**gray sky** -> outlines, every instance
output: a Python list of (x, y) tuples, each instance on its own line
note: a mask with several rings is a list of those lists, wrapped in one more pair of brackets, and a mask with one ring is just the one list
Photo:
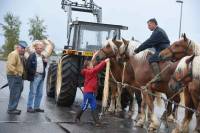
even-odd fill
[[(157, 19), (159, 26), (163, 28), (167, 33), (171, 42), (175, 41), (178, 37), (179, 24), (180, 14), (180, 4), (176, 3), (176, 0), (113, 0), (94, 0), (96, 4), (102, 7), (103, 11), (103, 22), (128, 26), (130, 30), (123, 32), (124, 38), (129, 39), (133, 36), (138, 40), (142, 42), (146, 40), (151, 33), (147, 28), (146, 21), (150, 18), (154, 17)], [(3, 23), (3, 17), (7, 12), (11, 12), (15, 15), (19, 17), (22, 22), (20, 35), (20, 39), (27, 41), (29, 44), (30, 42), (28, 35), (28, 19), (34, 16), (38, 15), (45, 20), (45, 25), (47, 25), (47, 33), (50, 39), (55, 43), (57, 48), (62, 48), (66, 43), (66, 26), (67, 16), (65, 12), (61, 9), (61, 0), (0, 0), (0, 23)], [(199, 15), (200, 0), (184, 0), (183, 11), (182, 32), (185, 32), (190, 39), (200, 42), (200, 13)], [(75, 13), (73, 14), (81, 20), (85, 19), (88, 20), (95, 20), (93, 16), (86, 13), (81, 14)], [(4, 41), (3, 35), (0, 35), (0, 45), (2, 45)], [(0, 33), (2, 33), (2, 29), (0, 26)]]

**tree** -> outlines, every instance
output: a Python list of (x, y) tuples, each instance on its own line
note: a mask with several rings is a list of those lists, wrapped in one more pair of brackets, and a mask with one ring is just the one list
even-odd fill
[(7, 57), (10, 52), (14, 50), (14, 45), (16, 45), (19, 41), (20, 27), (21, 23), (19, 19), (19, 17), (15, 17), (12, 13), (7, 13), (4, 17), (4, 23), (2, 27), (4, 32), (5, 42), (5, 44), (1, 47), (4, 49), (4, 53), (3, 56), (6, 57)]
[(43, 24), (44, 22), (44, 20), (40, 19), (39, 16), (35, 16), (35, 18), (31, 18), (29, 21), (30, 28), (29, 31), (30, 40), (34, 41), (35, 40), (40, 40), (45, 39), (47, 38), (46, 31), (47, 27)]

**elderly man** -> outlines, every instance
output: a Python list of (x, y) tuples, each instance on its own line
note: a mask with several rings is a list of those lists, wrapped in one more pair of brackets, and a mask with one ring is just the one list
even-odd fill
[(7, 66), (7, 76), (10, 93), (8, 108), (7, 112), (9, 113), (7, 114), (15, 114), (19, 115), (21, 112), (22, 111), (17, 109), (18, 104), (21, 94), (23, 87), (22, 75), (24, 70), (23, 65), (21, 61), (20, 56), (23, 56), (24, 54), (25, 48), (27, 45), (25, 41), (19, 41), (19, 44), (16, 45), (15, 50), (8, 55)]
[(40, 108), (40, 105), (43, 93), (43, 86), (45, 75), (45, 70), (47, 63), (46, 59), (41, 55), (42, 51), (44, 50), (44, 46), (42, 42), (40, 41), (36, 41), (35, 49), (35, 53), (30, 54), (29, 58), (27, 60), (27, 78), (30, 82), (30, 90), (28, 98), (27, 108), (27, 112), (31, 113), (38, 112), (44, 112), (44, 110)]
[[(149, 62), (155, 75), (157, 75), (160, 71), (160, 69), (158, 63), (158, 62), (162, 60), (159, 57), (159, 53), (164, 49), (170, 46), (170, 42), (166, 33), (163, 29), (159, 27), (157, 22), (155, 18), (153, 18), (147, 21), (148, 27), (150, 31), (153, 31), (151, 36), (136, 49), (135, 50), (134, 52), (137, 53), (144, 50), (148, 48), (153, 48), (155, 49), (155, 53), (149, 58)], [(157, 81), (160, 81), (161, 79), (162, 78), (158, 77)]]

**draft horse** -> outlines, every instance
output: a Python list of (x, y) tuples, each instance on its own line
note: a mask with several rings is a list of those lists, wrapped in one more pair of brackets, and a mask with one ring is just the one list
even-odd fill
[[(174, 72), (178, 62), (174, 63), (173, 63), (169, 61), (165, 61), (165, 62), (161, 61), (160, 63), (159, 61), (160, 70), (165, 69), (165, 67), (169, 65), (168, 69), (165, 70), (161, 75), (162, 81), (160, 82), (156, 82), (152, 83), (147, 86), (147, 91), (150, 93), (146, 93), (144, 90), (142, 94), (143, 96), (143, 102), (141, 110), (142, 112), (142, 116), (140, 120), (138, 121), (137, 125), (142, 126), (140, 125), (144, 125), (145, 119), (145, 106), (148, 105), (148, 109), (150, 110), (151, 116), (151, 122), (149, 126), (149, 131), (155, 130), (158, 128), (159, 124), (156, 114), (154, 112), (153, 96), (148, 94), (154, 92), (160, 92), (166, 94), (167, 98), (172, 98), (172, 100), (178, 103), (180, 102), (180, 95), (178, 94), (174, 96), (174, 93), (168, 87), (168, 83), (171, 77), (171, 76)], [(124, 44), (120, 46), (119, 53), (119, 60), (127, 60), (131, 65), (135, 75), (133, 80), (134, 86), (141, 88), (151, 81), (154, 77), (155, 76), (152, 70), (148, 61), (149, 56), (153, 53), (149, 50), (146, 50), (141, 52), (137, 54), (134, 53), (134, 50), (140, 45), (138, 44), (137, 44), (133, 41), (128, 41), (124, 39), (123, 40)], [(172, 108), (172, 103), (168, 103), (166, 112), (164, 114), (167, 116), (163, 118), (165, 118), (172, 114), (176, 119), (176, 113), (178, 108), (175, 104), (173, 111)]]
[[(96, 64), (101, 60), (105, 59), (106, 58), (110, 58), (110, 74), (111, 80), (115, 80), (118, 82), (123, 82), (130, 85), (134, 84), (133, 82), (134, 76), (134, 72), (132, 68), (128, 62), (125, 67), (124, 64), (120, 62), (117, 62), (116, 57), (119, 48), (122, 44), (123, 42), (119, 40), (113, 39), (109, 39), (111, 40), (106, 40), (106, 41), (103, 47), (95, 53), (92, 59), (92, 63), (95, 64)], [(121, 88), (122, 87), (116, 87), (118, 86), (116, 82), (111, 82), (112, 93), (110, 106), (108, 110), (108, 111), (112, 111), (111, 112), (115, 110), (117, 112), (121, 111), (121, 92), (122, 92)], [(126, 88), (133, 97), (133, 94), (135, 94), (138, 106), (138, 115), (140, 114), (141, 110), (141, 105), (142, 99), (141, 94), (139, 90), (134, 90), (127, 87)], [(129, 112), (133, 111), (132, 109), (134, 103), (131, 100), (129, 108)], [(116, 89), (112, 89), (114, 88), (118, 88), (116, 93)], [(117, 97), (113, 94), (115, 94), (117, 93)], [(115, 100), (116, 102), (116, 109), (115, 106)], [(122, 89), (126, 89), (124, 88), (122, 88)], [(131, 114), (130, 112), (129, 114)]]

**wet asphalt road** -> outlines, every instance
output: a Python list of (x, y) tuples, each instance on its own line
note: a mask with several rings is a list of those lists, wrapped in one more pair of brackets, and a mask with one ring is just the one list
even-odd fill
[[(54, 99), (46, 97), (45, 86), (44, 87), (44, 93), (41, 108), (45, 108), (45, 113), (35, 113), (31, 114), (26, 112), (26, 105), (29, 89), (29, 82), (25, 81), (24, 90), (21, 97), (18, 108), (22, 110), (21, 115), (8, 115), (6, 111), (7, 111), (7, 105), (8, 101), (9, 93), (8, 87), (0, 91), (0, 133), (41, 133), (39, 132), (46, 133), (68, 133), (66, 132), (75, 133), (102, 133), (106, 132), (115, 133), (146, 133), (146, 130), (142, 128), (135, 128), (133, 119), (135, 118), (136, 112), (132, 117), (132, 119), (128, 119), (126, 113), (124, 113), (119, 117), (107, 115), (102, 118), (103, 126), (99, 127), (94, 127), (93, 124), (92, 119), (90, 115), (90, 110), (84, 113), (81, 119), (81, 123), (77, 124), (73, 124), (73, 119), (77, 110), (78, 110), (80, 102), (82, 98), (82, 93), (78, 90), (75, 102), (73, 106), (69, 108), (65, 107), (60, 107), (56, 105)], [(5, 72), (5, 62), (0, 61), (0, 87), (7, 82)], [(166, 133), (171, 131), (171, 128), (166, 128), (162, 122), (161, 127), (159, 131), (161, 133)], [(163, 108), (156, 107), (156, 114), (160, 117), (165, 108), (161, 107)], [(183, 109), (179, 109), (178, 116), (178, 121), (182, 120), (184, 111)], [(193, 116), (193, 120), (190, 125), (191, 130), (195, 125), (195, 119)], [(174, 125), (170, 123), (170, 127), (174, 127)]]

